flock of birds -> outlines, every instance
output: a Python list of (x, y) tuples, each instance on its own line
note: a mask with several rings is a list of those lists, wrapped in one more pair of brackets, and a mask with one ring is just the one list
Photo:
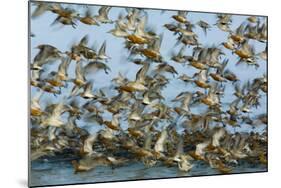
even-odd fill
[[(82, 14), (75, 10), (55, 3), (34, 2), (35, 9), (31, 16), (32, 20), (48, 12), (57, 16), (53, 23), (72, 27), (77, 29), (77, 22), (102, 28), (105, 23), (113, 26), (112, 30), (106, 31), (118, 40), (124, 40), (124, 47), (129, 53), (128, 62), (141, 67), (135, 74), (135, 79), (130, 79), (120, 73), (112, 81), (114, 95), (110, 96), (102, 88), (95, 88), (95, 83), (86, 78), (90, 75), (94, 76), (97, 71), (104, 72), (106, 78), (115, 67), (110, 66), (111, 57), (106, 48), (106, 41), (97, 50), (88, 45), (89, 35), (84, 36), (78, 44), (73, 44), (69, 51), (63, 52), (50, 44), (42, 44), (37, 47), (38, 51), (30, 65), (31, 76), (30, 81), (31, 86), (34, 90), (30, 107), (31, 120), (30, 124), (31, 160), (61, 155), (71, 155), (76, 157), (72, 162), (75, 173), (92, 170), (99, 165), (116, 166), (125, 165), (133, 161), (142, 161), (145, 166), (150, 168), (159, 163), (168, 167), (177, 166), (180, 171), (189, 172), (194, 165), (194, 161), (200, 160), (222, 173), (229, 173), (242, 161), (258, 164), (267, 164), (267, 113), (250, 116), (254, 108), (259, 108), (262, 95), (267, 95), (267, 78), (266, 73), (262, 76), (243, 83), (235, 73), (228, 69), (229, 60), (223, 51), (229, 51), (238, 58), (237, 65), (246, 64), (250, 72), (260, 68), (260, 63), (267, 62), (267, 50), (257, 53), (249, 41), (267, 44), (267, 22), (259, 17), (250, 16), (235, 30), (231, 30), (232, 16), (228, 14), (216, 14), (217, 20), (215, 24), (210, 24), (202, 20), (194, 24), (188, 18), (188, 11), (176, 11), (171, 18), (173, 22), (165, 24), (164, 28), (173, 33), (178, 46), (182, 46), (178, 53), (173, 53), (169, 60), (161, 54), (161, 44), (164, 34), (159, 34), (147, 27), (148, 14), (145, 9), (135, 8), (126, 8), (126, 15), (120, 14), (116, 20), (110, 18), (109, 13), (112, 7), (102, 5), (94, 16), (87, 6), (83, 7), (86, 11)], [(220, 45), (210, 47), (203, 45), (194, 31), (195, 27), (202, 28), (206, 36), (214, 26), (228, 34), (228, 39)], [(180, 93), (176, 93), (174, 99), (168, 104), (161, 91), (169, 84), (170, 79), (178, 79), (193, 88)], [(225, 105), (220, 100), (224, 97), (226, 85), (234, 88), (234, 100)], [(246, 132), (228, 131), (244, 125), (249, 125), (253, 127), (264, 126), (264, 131), (260, 132), (250, 131)], [(197, 72), (193, 75), (179, 74), (173, 64), (182, 64), (184, 69), (193, 69)], [(91, 126), (101, 126), (100, 130), (94, 133), (78, 125), (77, 121), (85, 121)], [(61, 98), (57, 104), (50, 101), (43, 107), (41, 99), (46, 95), (53, 95)], [(69, 64), (75, 64), (75, 77), (69, 77)], [(46, 65), (59, 63), (57, 70), (47, 71)], [(201, 105), (205, 106), (207, 110), (196, 114), (194, 109)], [(192, 52), (191, 56), (185, 55), (185, 50), (187, 46)], [(70, 88), (69, 93), (61, 92), (61, 88)], [(184, 130), (178, 132), (179, 127)], [(33, 33), (31, 37), (37, 37)]]

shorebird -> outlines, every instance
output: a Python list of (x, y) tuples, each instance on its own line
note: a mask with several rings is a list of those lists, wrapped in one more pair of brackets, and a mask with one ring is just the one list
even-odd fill
[(55, 95), (53, 96), (56, 96), (62, 93), (61, 92), (61, 91), (57, 89), (53, 86), (45, 83), (44, 82), (40, 82), (37, 86), (39, 88), (48, 93), (51, 93)]
[(65, 85), (58, 75), (58, 73), (54, 71), (53, 71), (49, 73), (46, 79), (43, 80), (45, 81), (51, 85), (51, 86), (56, 87), (65, 87)]
[(51, 25), (56, 25), (54, 24), (60, 23), (64, 25), (70, 25), (75, 29), (77, 25), (73, 20), (73, 19), (65, 17), (58, 16), (53, 22)]
[(97, 57), (97, 59), (102, 61), (103, 60), (108, 61), (106, 60), (110, 59), (110, 57), (106, 55), (106, 41), (104, 41), (98, 52)]
[(230, 27), (229, 27), (232, 22), (232, 16), (227, 14), (218, 14), (217, 17), (217, 23), (214, 25), (218, 25), (216, 26), (221, 30), (225, 32), (230, 32)]
[(77, 99), (75, 98), (71, 100), (67, 106), (68, 106), (67, 109), (67, 110), (69, 113), (70, 117), (75, 117), (79, 119), (82, 114), (80, 105)]
[(177, 33), (178, 31), (178, 26), (172, 23), (170, 24), (164, 24), (163, 26), (169, 30), (170, 31)]
[(90, 25), (94, 25), (99, 26), (99, 24), (94, 18), (92, 15), (91, 11), (89, 10), (91, 9), (87, 9), (85, 13), (85, 16), (79, 18), (79, 21), (85, 24)]
[(93, 148), (94, 142), (98, 140), (98, 134), (96, 133), (94, 133), (90, 135), (84, 140), (83, 147), (81, 149), (80, 153), (83, 155), (91, 156), (97, 153), (93, 150)]
[(109, 71), (111, 71), (111, 68), (106, 64), (98, 60), (97, 61), (93, 61), (88, 63), (84, 68), (86, 72), (86, 73), (93, 72), (97, 71), (102, 70), (106, 73), (104, 74), (109, 74)]
[(212, 140), (211, 142), (213, 143), (211, 143), (213, 147), (219, 147), (221, 146), (220, 141), (226, 134), (226, 130), (224, 128), (220, 127), (216, 127), (215, 129), (214, 127), (214, 132), (212, 136)]
[(185, 114), (189, 115), (187, 114), (191, 113), (190, 109), (190, 105), (193, 97), (193, 94), (187, 91), (188, 92), (182, 92), (176, 96), (176, 98), (171, 101), (174, 102), (179, 101), (181, 102), (181, 106), (179, 108), (177, 107), (176, 106), (175, 111), (180, 115)]
[(103, 6), (99, 9), (98, 14), (99, 15), (94, 16), (95, 19), (100, 22), (104, 24), (108, 24), (106, 23), (112, 24), (113, 22), (112, 20), (108, 18), (109, 10), (110, 12), (111, 7), (105, 6)]
[(144, 48), (140, 49), (140, 52), (145, 56), (150, 59), (152, 59), (152, 60), (157, 62), (161, 62), (163, 61), (163, 57), (161, 56), (160, 49), (163, 36), (164, 35), (160, 35), (160, 37), (155, 39), (154, 38), (152, 44), (147, 46), (147, 48)]
[(80, 96), (84, 98), (85, 99), (92, 99), (96, 98), (96, 95), (94, 95), (92, 90), (93, 84), (93, 83), (89, 81), (90, 82), (87, 82), (84, 86), (84, 90), (81, 94), (80, 92)]
[(238, 62), (236, 63), (239, 64), (243, 62), (247, 64), (248, 65), (252, 65), (256, 67), (257, 69), (259, 66), (259, 65), (256, 60), (256, 56), (254, 47), (248, 44), (248, 42), (247, 41), (242, 43), (240, 48), (235, 50), (234, 53), (238, 55), (240, 58)]
[(227, 68), (224, 72), (224, 78), (226, 78), (228, 80), (234, 82), (232, 83), (239, 81), (238, 77), (231, 71), (228, 69)]
[(208, 159), (206, 159), (208, 162), (211, 168), (217, 169), (220, 172), (224, 174), (229, 173), (232, 171), (232, 168), (225, 165), (219, 157), (215, 154), (210, 153), (212, 154), (207, 154), (206, 157)]
[(126, 29), (131, 30), (129, 31), (134, 31), (136, 29), (137, 25), (137, 21), (139, 18), (140, 10), (136, 8), (134, 8), (130, 10), (126, 16), (127, 21), (126, 25)]
[(154, 146), (154, 151), (160, 156), (164, 155), (163, 152), (165, 152), (164, 145), (166, 141), (168, 134), (167, 130), (164, 128), (161, 132), (159, 137), (156, 142)]
[(114, 36), (116, 37), (125, 38), (129, 35), (124, 27), (123, 29), (118, 22), (117, 24), (116, 22), (115, 27), (115, 28), (107, 32), (110, 33)]
[(249, 16), (247, 19), (248, 21), (252, 23), (256, 23), (258, 20), (259, 19), (255, 16)]
[(207, 61), (208, 49), (206, 48), (202, 48), (198, 47), (200, 48), (195, 48), (194, 47), (192, 56), (190, 56), (188, 57), (189, 65), (190, 65), (195, 68), (199, 70), (204, 70), (208, 69)]
[[(152, 147), (152, 142), (151, 125), (153, 124), (148, 125), (145, 129), (145, 135), (143, 135), (144, 137), (144, 149), (152, 153), (153, 153), (153, 151), (151, 147)], [(156, 157), (152, 156), (146, 156), (145, 158), (144, 156), (142, 160), (143, 162), (146, 167), (150, 167), (150, 168), (156, 165), (157, 162)]]
[(44, 65), (48, 63), (52, 62), (60, 58), (61, 56), (61, 52), (55, 47), (51, 45), (45, 44), (43, 44), (36, 47), (36, 48), (40, 50), (34, 58), (32, 66), (31, 64), (31, 69), (36, 70), (41, 70), (43, 65)]
[(182, 137), (178, 138), (180, 139), (177, 147), (177, 151), (174, 157), (173, 158), (174, 161), (178, 163), (178, 166), (179, 170), (186, 172), (188, 172), (192, 169), (193, 165), (189, 162), (194, 159), (189, 155), (188, 154), (184, 154), (183, 147), (183, 141)]
[(245, 41), (246, 39), (244, 36), (245, 27), (243, 23), (235, 30), (235, 34), (234, 32), (230, 32), (230, 38), (234, 40), (235, 42), (239, 44)]
[(187, 15), (187, 11), (179, 11), (178, 10), (177, 15), (173, 15), (172, 18), (179, 22), (184, 24), (187, 23), (188, 23), (188, 21), (186, 17)]
[(223, 46), (228, 49), (232, 51), (234, 51), (237, 47), (237, 43), (233, 40), (231, 36), (228, 36), (228, 37), (227, 41), (222, 43)]
[(207, 22), (200, 20), (201, 21), (197, 22), (197, 25), (203, 29), (205, 35), (207, 35), (207, 29), (208, 31), (211, 27)]
[(206, 141), (205, 141), (196, 145), (196, 148), (194, 152), (190, 152), (190, 155), (194, 158), (198, 160), (205, 160), (205, 155), (207, 147), (212, 143), (210, 142), (212, 141), (208, 140)]
[(183, 74), (177, 78), (183, 81), (186, 83), (191, 83), (193, 81), (192, 77), (189, 76), (185, 74)]
[(61, 127), (64, 123), (61, 118), (61, 114), (65, 111), (65, 104), (64, 106), (63, 102), (59, 102), (61, 103), (56, 104), (53, 106), (51, 111), (46, 113), (48, 114), (44, 117), (42, 117), (42, 120), (40, 124), (42, 126), (46, 126)]
[(233, 115), (237, 115), (239, 110), (238, 105), (240, 103), (241, 99), (239, 98), (236, 99), (232, 102), (230, 103), (229, 108), (227, 111), (228, 114)]
[(147, 87), (143, 84), (138, 81), (130, 81), (126, 83), (125, 83), (118, 88), (119, 89), (123, 91), (129, 92), (132, 93), (130, 92), (141, 91), (146, 91), (147, 89)]
[(80, 61), (79, 60), (76, 64), (75, 72), (76, 78), (75, 78), (71, 80), (74, 84), (74, 85), (71, 92), (71, 96), (73, 96), (77, 95), (81, 87), (83, 87), (86, 83), (86, 79), (84, 73), (85, 73), (85, 69), (82, 66), (82, 62)]
[(85, 36), (81, 38), (81, 39), (77, 45), (76, 44), (72, 45), (71, 50), (71, 52), (66, 52), (66, 53), (72, 60), (79, 61), (81, 60), (81, 55), (82, 55), (87, 59), (93, 57), (93, 56), (96, 57), (96, 52), (93, 50), (87, 47), (89, 39), (89, 37), (90, 36), (86, 35)]
[(51, 11), (52, 10), (50, 5), (46, 4), (48, 3), (40, 2), (35, 2), (32, 4), (36, 5), (36, 7), (32, 14), (31, 13), (31, 18), (33, 18), (33, 19), (38, 17), (42, 15), (47, 11)]
[(31, 70), (31, 73), (30, 84), (35, 87), (39, 87), (40, 84), (43, 84), (41, 83), (42, 81), (42, 75), (43, 69), (39, 70)]
[(197, 73), (194, 73), (196, 74), (192, 77), (197, 77), (196, 81), (195, 79), (194, 82), (198, 87), (204, 88), (204, 89), (212, 87), (208, 84), (208, 80), (207, 71), (209, 70), (202, 70)]
[(67, 18), (71, 19), (76, 17), (79, 16), (79, 13), (74, 10), (74, 9), (67, 7), (65, 8), (60, 5), (62, 4), (60, 4), (54, 3), (56, 4), (52, 4), (51, 7), (51, 11), (56, 14), (60, 17)]
[(162, 63), (158, 65), (157, 66), (155, 72), (157, 73), (161, 73), (165, 72), (164, 73), (166, 72), (171, 73), (174, 77), (174, 74), (178, 74), (178, 73), (175, 68), (167, 63)]
[(109, 128), (113, 130), (120, 130), (120, 125), (119, 121), (120, 117), (120, 114), (113, 114), (112, 116), (112, 120), (110, 121), (104, 121), (104, 124)]
[(113, 157), (108, 157), (102, 154), (98, 154), (100, 153), (89, 156), (86, 156), (81, 159), (77, 162), (76, 160), (73, 160), (72, 163), (73, 166), (75, 171), (74, 172), (75, 174), (79, 172), (84, 172), (88, 171), (93, 170), (98, 166), (104, 166), (121, 164), (121, 163), (126, 161), (124, 160), (118, 160)]
[(187, 62), (188, 60), (188, 56), (186, 56), (183, 54), (185, 50), (186, 46), (183, 46), (179, 51), (177, 54), (172, 54), (171, 60), (175, 61), (175, 62), (183, 64)]
[(267, 23), (265, 20), (264, 22), (259, 28), (260, 23), (258, 21), (257, 27), (257, 31), (258, 35), (257, 39), (260, 43), (261, 42), (265, 43), (267, 41), (268, 35), (267, 27)]
[(62, 130), (63, 128), (63, 133), (69, 138), (75, 138), (79, 137), (78, 132), (78, 127), (76, 122), (77, 118), (78, 117), (73, 116), (69, 116), (66, 123), (63, 125)]
[(178, 32), (184, 37), (197, 37), (197, 34), (193, 32), (194, 25), (192, 24), (185, 24), (185, 28), (182, 28), (181, 26), (177, 28), (177, 32)]
[(61, 59), (62, 61), (58, 68), (57, 74), (58, 78), (62, 81), (67, 81), (68, 79), (68, 69), (71, 62), (71, 59), (69, 58), (63, 58)]
[(75, 20), (78, 19), (79, 19), (79, 13), (77, 12), (73, 9), (67, 7), (67, 8), (62, 7), (60, 4), (52, 4), (50, 10), (58, 16), (56, 18), (51, 25), (53, 25), (59, 22), (60, 23), (64, 25), (71, 25), (74, 29), (76, 26)]
[(222, 64), (218, 67), (217, 66), (217, 70), (216, 73), (210, 73), (209, 75), (216, 81), (222, 83), (222, 82), (226, 82), (226, 79), (224, 77), (224, 70), (228, 63), (228, 59), (225, 59)]
[(40, 100), (42, 97), (44, 93), (41, 89), (31, 100), (31, 106), (30, 104), (31, 111), (31, 115), (34, 116), (39, 116), (43, 114), (43, 112), (40, 104)]
[(45, 147), (41, 146), (41, 147), (35, 150), (31, 150), (30, 159), (32, 161), (33, 161), (45, 156), (52, 156), (56, 155), (53, 153), (58, 150), (54, 149), (56, 148), (51, 149), (50, 147)]
[(216, 89), (217, 91), (216, 85), (211, 85), (213, 86), (209, 86), (211, 87), (209, 88), (207, 96), (206, 96), (201, 99), (202, 103), (203, 103), (209, 106), (215, 106), (220, 105), (220, 99), (219, 94), (218, 96)]

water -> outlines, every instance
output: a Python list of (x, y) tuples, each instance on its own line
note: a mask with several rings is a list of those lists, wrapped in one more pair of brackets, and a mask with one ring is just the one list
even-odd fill
[[(186, 173), (178, 170), (177, 166), (169, 167), (161, 165), (160, 163), (153, 167), (149, 168), (145, 167), (141, 162), (136, 162), (126, 163), (125, 165), (114, 168), (107, 166), (99, 166), (91, 171), (74, 174), (74, 170), (70, 161), (43, 161), (41, 160), (32, 162), (31, 167), (31, 174), (30, 185), (33, 186), (52, 185), (65, 184), (88, 183), (93, 183), (113, 181), (132, 180), (151, 179), (160, 178), (183, 177), (192, 176), (215, 175), (221, 174), (220, 172), (212, 168), (207, 164), (201, 161), (194, 161), (193, 164), (194, 165), (190, 172)], [(233, 169), (232, 173), (242, 173), (259, 172), (263, 172), (267, 171), (266, 165), (255, 165), (246, 163), (237, 166)]]

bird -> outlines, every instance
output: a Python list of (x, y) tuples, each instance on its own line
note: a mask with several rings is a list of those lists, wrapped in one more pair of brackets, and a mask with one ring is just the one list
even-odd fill
[(224, 78), (225, 78), (230, 81), (235, 82), (239, 81), (238, 76), (237, 78), (236, 74), (234, 74), (231, 70), (227, 69), (224, 71)]
[(175, 62), (183, 64), (187, 62), (188, 60), (188, 56), (186, 56), (183, 54), (186, 47), (184, 45), (179, 51), (177, 54), (173, 54), (171, 58), (171, 60), (173, 60)]
[(111, 7), (107, 6), (102, 6), (98, 11), (98, 15), (95, 15), (94, 18), (99, 22), (105, 24), (112, 24), (113, 22), (112, 20), (108, 18), (109, 10), (110, 12)]
[(166, 129), (163, 129), (161, 132), (160, 136), (159, 137), (154, 146), (154, 151), (161, 156), (161, 155), (165, 155), (163, 153), (165, 150), (164, 145), (166, 141), (168, 134)]
[(36, 5), (36, 7), (32, 14), (31, 13), (31, 18), (35, 19), (36, 18), (40, 17), (42, 15), (47, 11), (51, 11), (52, 9), (50, 8), (52, 7), (47, 4), (48, 3), (39, 2), (35, 2), (32, 4)]
[(183, 140), (181, 136), (180, 139), (180, 140), (177, 147), (177, 151), (174, 157), (173, 158), (174, 161), (178, 163), (178, 166), (179, 170), (183, 171), (184, 172), (188, 172), (192, 169), (194, 165), (193, 164), (192, 165), (190, 161), (194, 159), (189, 155), (188, 154), (184, 154), (183, 147)]
[(32, 98), (30, 108), (31, 108), (30, 110), (31, 112), (31, 116), (39, 116), (43, 114), (43, 112), (42, 108), (40, 104), (40, 100), (44, 94), (45, 93), (41, 90)]
[(47, 112), (46, 116), (42, 118), (40, 125), (43, 126), (44, 126), (61, 127), (64, 123), (61, 119), (61, 115), (64, 111), (65, 110), (65, 106), (64, 106), (63, 102), (59, 102), (61, 103), (56, 104), (53, 106), (51, 111), (49, 112)]
[(258, 19), (256, 16), (249, 16), (247, 19), (248, 21), (252, 23), (256, 23)]
[(57, 74), (58, 78), (62, 81), (67, 81), (69, 79), (68, 76), (68, 72), (69, 66), (71, 62), (71, 59), (69, 58), (62, 58), (61, 61), (62, 61), (58, 68)]
[(185, 74), (183, 74), (177, 78), (187, 83), (191, 83), (193, 81), (192, 77), (189, 76)]
[(84, 172), (88, 171), (93, 170), (98, 166), (107, 166), (111, 164), (111, 161), (105, 156), (101, 154), (95, 154), (97, 155), (86, 156), (79, 160), (79, 161), (74, 160), (73, 159), (72, 164), (74, 168), (74, 172), (75, 174), (80, 172)]
[[(32, 2), (32, 12), (30, 16), (32, 25), (30, 37), (32, 37), (30, 46), (31, 56), (29, 64), (30, 107), (29, 111), (31, 162), (41, 164), (45, 161), (65, 161), (73, 166), (74, 178), (82, 171), (86, 177), (94, 170), (106, 169), (119, 170), (120, 165), (126, 165), (128, 169), (137, 163), (143, 167), (144, 172), (172, 167), (169, 171), (193, 176), (195, 171), (202, 170), (201, 163), (213, 169), (210, 173), (223, 174), (240, 171), (244, 164), (250, 164), (250, 171), (256, 167), (265, 169), (267, 164), (268, 126), (268, 115), (266, 109), (266, 101), (268, 94), (267, 62), (268, 58), (267, 29), (267, 18), (262, 16), (238, 15), (219, 13), (212, 14), (204, 13), (211, 18), (206, 20), (197, 13), (184, 11), (157, 11), (144, 8), (137, 8), (88, 5), (84, 6), (42, 2)], [(39, 31), (43, 28), (51, 28), (44, 35)], [(71, 166), (59, 164), (62, 170)], [(51, 25), (58, 24), (62, 27), (57, 29)], [(92, 13), (95, 8), (98, 12)], [(31, 35), (36, 32), (36, 37)], [(101, 177), (97, 175), (94, 179)]]
[(207, 70), (202, 70), (200, 71), (196, 73), (195, 73), (193, 77), (197, 77), (196, 81), (195, 79), (194, 82), (198, 87), (205, 88), (203, 89), (209, 88), (211, 87), (209, 83), (208, 85), (208, 81)]
[(90, 135), (84, 140), (83, 146), (81, 152), (82, 150), (82, 155), (91, 156), (95, 154), (95, 151), (93, 149), (94, 142), (96, 142), (98, 138), (98, 134), (96, 133), (94, 133)]
[(216, 91), (216, 85), (211, 85), (213, 86), (209, 86), (211, 87), (209, 88), (207, 96), (206, 96), (201, 99), (202, 103), (207, 104), (205, 105), (211, 106), (220, 105), (220, 98)]
[(217, 25), (217, 27), (221, 30), (225, 32), (230, 32), (231, 28), (230, 30), (230, 25), (232, 22), (232, 16), (228, 14), (217, 14), (217, 21), (215, 25)]
[(120, 125), (119, 121), (120, 117), (120, 114), (117, 113), (117, 114), (112, 115), (112, 121), (104, 121), (104, 124), (109, 128), (113, 130), (118, 130), (120, 129)]
[(109, 71), (111, 71), (111, 68), (109, 66), (102, 62), (98, 60), (97, 61), (93, 61), (88, 63), (85, 67), (85, 71), (88, 72), (90, 72), (102, 70), (106, 73), (104, 74), (109, 74)]
[(108, 61), (106, 60), (110, 59), (110, 57), (106, 55), (106, 41), (104, 41), (98, 52), (97, 57), (97, 59), (103, 61), (103, 60)]
[(234, 32), (231, 32), (230, 37), (231, 38), (237, 43), (239, 44), (243, 42), (245, 42), (243, 41), (247, 39), (244, 37), (244, 33), (245, 27), (243, 23), (241, 24), (239, 25), (241, 26), (238, 26), (234, 34)]
[(154, 39), (154, 40), (150, 46), (149, 44), (147, 48), (140, 49), (140, 52), (145, 56), (150, 59), (152, 59), (152, 60), (157, 62), (161, 62), (163, 61), (163, 57), (161, 56), (160, 49), (162, 41), (163, 35), (160, 35), (159, 38)]
[(178, 74), (178, 73), (175, 68), (167, 63), (162, 63), (158, 65), (157, 66), (155, 71), (156, 73), (160, 73), (167, 72), (173, 74), (171, 75), (177, 74)]
[(134, 8), (129, 11), (127, 11), (128, 13), (125, 18), (127, 19), (126, 29), (131, 30), (129, 31), (134, 31), (136, 29), (138, 20), (140, 15), (140, 10), (136, 8)]
[(173, 15), (172, 18), (181, 23), (188, 23), (188, 21), (186, 17), (187, 13), (186, 11), (179, 11), (178, 10), (177, 15)]
[(79, 20), (81, 22), (87, 25), (94, 25), (99, 26), (100, 24), (96, 21), (92, 15), (91, 10), (89, 9), (87, 9), (85, 13), (85, 16), (84, 17), (80, 17)]
[(75, 75), (76, 77), (75, 78), (71, 80), (74, 84), (74, 85), (71, 92), (71, 96), (74, 96), (78, 94), (80, 88), (82, 88), (86, 83), (85, 73), (85, 69), (82, 67), (82, 63), (83, 62), (80, 61), (76, 62)]
[(180, 113), (180, 116), (183, 112), (183, 114), (187, 114), (191, 113), (190, 106), (193, 96), (193, 94), (187, 91), (188, 92), (182, 92), (176, 96), (176, 98), (172, 100), (172, 102), (181, 101), (181, 105), (180, 108), (175, 108), (176, 112)]
[(224, 70), (228, 63), (228, 59), (225, 59), (219, 67), (217, 67), (216, 73), (211, 73), (209, 74), (215, 81), (220, 82), (226, 82), (226, 79), (224, 77)]
[(122, 38), (126, 38), (129, 34), (126, 30), (126, 28), (122, 28), (118, 22), (115, 24), (115, 28), (110, 30), (111, 31), (108, 31), (109, 34), (110, 32), (113, 36)]
[(84, 90), (81, 94), (80, 92), (80, 96), (84, 98), (85, 99), (93, 99), (97, 97), (94, 95), (92, 90), (93, 84), (91, 81), (88, 81), (84, 86)]
[(208, 31), (211, 27), (208, 23), (202, 20), (201, 19), (198, 23), (197, 21), (197, 25), (203, 29), (205, 35), (207, 35), (207, 29)]
[(233, 51), (236, 49), (238, 44), (230, 37), (232, 36), (228, 36), (228, 37), (227, 41), (222, 43), (222, 44), (225, 48), (230, 50)]
[(61, 56), (61, 51), (60, 51), (55, 47), (51, 45), (47, 44), (42, 44), (36, 47), (36, 48), (40, 50), (34, 58), (32, 66), (31, 64), (31, 69), (34, 70), (42, 70), (42, 66), (46, 64), (54, 61), (60, 58)]

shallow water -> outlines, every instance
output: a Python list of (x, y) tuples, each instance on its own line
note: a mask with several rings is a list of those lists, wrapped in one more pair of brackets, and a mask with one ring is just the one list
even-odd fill
[[(106, 166), (97, 166), (94, 170), (86, 172), (75, 174), (72, 166), (70, 161), (58, 161), (54, 162), (42, 161), (35, 161), (31, 163), (30, 186), (51, 185), (65, 184), (86, 183), (92, 183), (112, 181), (130, 180), (149, 179), (159, 178), (180, 177), (189, 176), (212, 175), (222, 174), (216, 170), (211, 168), (205, 163), (201, 161), (195, 161), (192, 170), (188, 173), (182, 172), (178, 170), (177, 166), (171, 167), (167, 167), (159, 164), (151, 168), (147, 168), (140, 162), (134, 162), (125, 164), (125, 165), (113, 168)], [(232, 173), (263, 172), (267, 171), (267, 167), (264, 165), (242, 164), (244, 165), (239, 165), (233, 169)]]

